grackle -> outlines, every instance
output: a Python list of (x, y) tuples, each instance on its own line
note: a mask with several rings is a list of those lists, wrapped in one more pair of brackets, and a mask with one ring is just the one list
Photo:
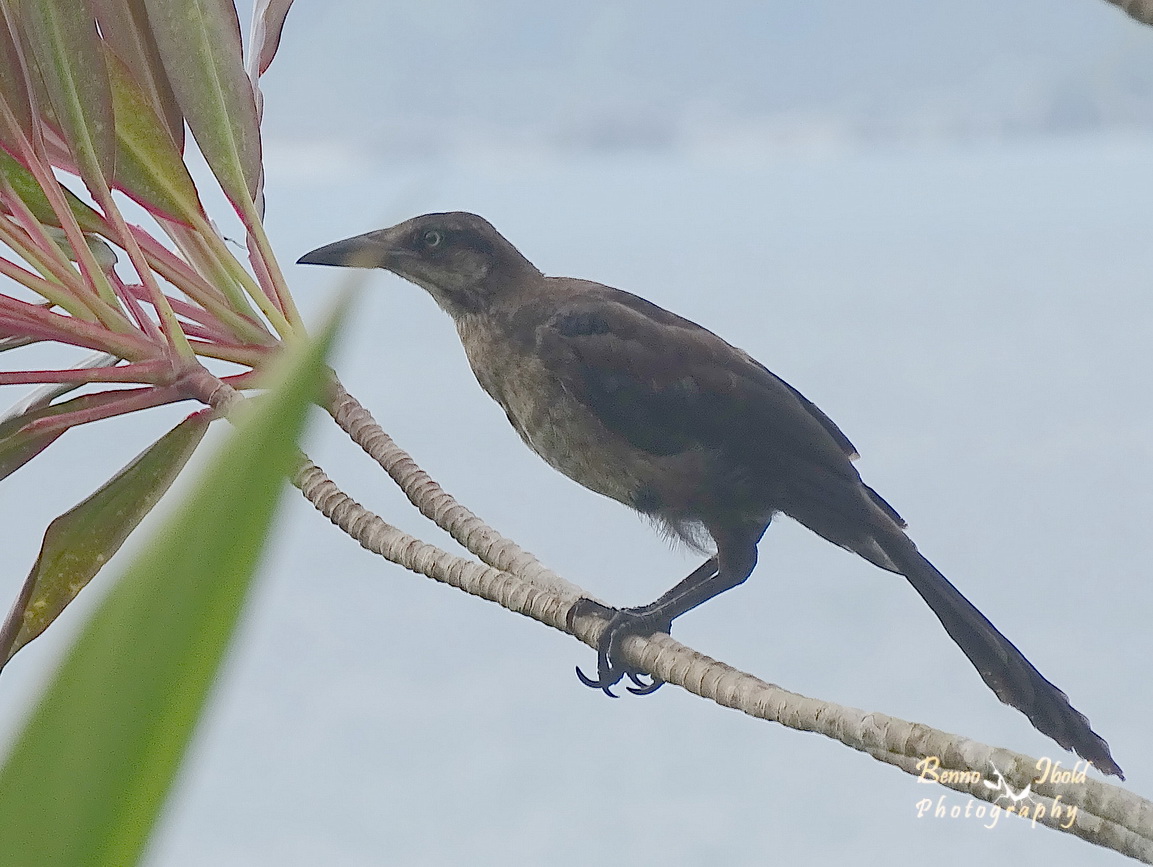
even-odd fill
[(581, 680), (606, 692), (627, 675), (640, 695), (656, 688), (620, 659), (621, 643), (628, 635), (667, 632), (675, 618), (746, 580), (757, 562), (757, 545), (775, 514), (786, 514), (822, 537), (885, 569), (905, 576), (1000, 700), (1022, 711), (1037, 729), (1108, 774), (1123, 776), (1105, 741), (1092, 730), (1088, 721), (914, 546), (897, 511), (862, 481), (852, 462), (858, 455), (849, 440), (818, 407), (747, 354), (702, 327), (630, 293), (580, 279), (546, 277), (481, 216), (458, 212), (423, 215), (388, 228), (329, 244), (302, 256), (299, 263), (384, 268), (422, 287), (452, 316), (477, 381), (500, 406), (523, 441), (549, 464), (583, 486), (632, 507), (692, 545), (716, 553), (650, 605), (615, 610), (583, 599), (577, 609), (609, 619), (598, 650), (598, 677)]

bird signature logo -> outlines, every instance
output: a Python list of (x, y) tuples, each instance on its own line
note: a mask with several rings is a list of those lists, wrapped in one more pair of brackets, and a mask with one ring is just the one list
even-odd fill
[(938, 783), (953, 787), (977, 787), (973, 791), (984, 789), (988, 797), (969, 798), (966, 804), (950, 800), (942, 794), (935, 801), (930, 798), (922, 798), (915, 805), (917, 818), (963, 818), (983, 821), (986, 828), (994, 829), (1002, 815), (1013, 815), (1029, 821), (1033, 828), (1039, 823), (1055, 825), (1067, 830), (1075, 823), (1079, 806), (1062, 803), (1064, 795), (1041, 798), (1033, 791), (1034, 785), (1084, 783), (1087, 778), (1080, 762), (1071, 770), (1062, 770), (1059, 763), (1045, 757), (1036, 763), (1039, 774), (1022, 789), (1015, 789), (991, 760), (992, 775), (970, 770), (941, 769), (939, 757), (931, 756), (918, 762), (918, 783)]
[(1025, 788), (1015, 792), (991, 760), (989, 763), (997, 780), (996, 784), (986, 779), (981, 779), (982, 785), (993, 791), (1001, 791), (994, 799), (993, 804), (998, 802), (1005, 797), (1015, 805), (1032, 795), (1032, 783), (1027, 784)]

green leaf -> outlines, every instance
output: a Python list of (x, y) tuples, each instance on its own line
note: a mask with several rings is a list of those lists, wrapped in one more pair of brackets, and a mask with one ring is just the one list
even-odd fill
[(27, 84), (13, 32), (7, 27), (8, 21), (0, 17), (0, 102), (5, 103), (12, 114), (16, 129), (11, 129), (8, 124), (0, 119), (0, 146), (16, 151), (17, 129), (27, 137), (31, 135), (32, 123), (31, 107), (27, 90)]
[(0, 479), (5, 478), (30, 461), (43, 451), (65, 432), (63, 429), (44, 433), (30, 433), (21, 431), (0, 440)]
[(168, 81), (147, 14), (144, 0), (90, 0), (106, 44), (129, 69), (132, 76), (147, 96), (147, 101), (157, 113), (179, 151), (184, 151), (184, 119)]
[(43, 867), (127, 867), (138, 862), (230, 640), (269, 532), (286, 475), (297, 465), (296, 443), (309, 401), (320, 396), (326, 370), (322, 361), (333, 331), (332, 325), (306, 353), (297, 353), (288, 376), (268, 400), (242, 421), (241, 430), (225, 444), (190, 494), (113, 587), (70, 650), (0, 770), (0, 836), (5, 864)]
[(114, 53), (106, 52), (115, 110), (118, 151), (116, 184), (144, 207), (169, 219), (188, 225), (203, 214), (197, 191), (179, 149), (144, 92), (133, 78), (127, 66)]
[[(88, 498), (53, 521), (46, 530), (40, 553), (21, 591), (22, 605), (16, 606), (0, 633), (0, 667), (22, 647), (42, 633), (91, 580), (156, 504), (183, 468), (200, 442), (211, 420), (207, 413), (199, 412), (187, 418), (136, 458)], [(60, 432), (39, 435), (55, 438)]]
[(115, 178), (116, 141), (111, 88), (94, 16), (82, 0), (19, 0), (20, 15), (27, 30), (27, 42), (35, 58), (51, 104), (55, 118), (83, 177), (90, 189), (99, 190)]
[[(36, 179), (24, 166), (5, 151), (0, 150), (0, 171), (7, 179), (14, 191), (38, 220), (45, 225), (60, 227), (61, 223)], [(65, 187), (61, 187), (82, 231), (87, 233), (100, 234), (109, 232), (107, 226), (100, 214), (77, 197)]]
[(145, 0), (147, 12), (166, 72), (176, 98), (200, 149), (228, 198), (239, 207), (245, 202), (255, 199), (261, 174), (261, 152), (258, 120), (252, 87), (244, 71), (239, 24), (232, 0)]
[[(118, 262), (118, 258), (113, 248), (97, 235), (87, 234), (84, 237), (86, 247), (100, 270), (106, 273), (112, 270)], [(43, 226), (46, 236), (57, 245), (70, 261), (78, 262), (79, 258), (68, 237), (66, 232), (59, 228), (51, 226)]]
[(95, 409), (123, 399), (123, 395), (115, 391), (87, 394), (65, 401), (35, 407), (13, 418), (0, 422), (0, 481), (25, 464), (50, 445), (57, 438), (64, 433), (66, 429), (44, 432), (27, 430), (28, 425), (38, 420), (68, 413)]

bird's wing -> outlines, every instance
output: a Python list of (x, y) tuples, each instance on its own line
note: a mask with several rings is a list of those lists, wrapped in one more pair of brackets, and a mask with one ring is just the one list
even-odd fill
[(550, 367), (561, 372), (568, 390), (591, 409), (606, 427), (624, 437), (634, 446), (656, 455), (669, 455), (700, 447), (720, 450), (746, 463), (799, 461), (856, 481), (858, 477), (849, 462), (857, 454), (850, 441), (825, 414), (799, 393), (746, 354), (704, 328), (629, 293), (582, 281), (565, 281), (577, 284), (570, 300), (561, 302), (536, 330), (537, 350), (554, 362)]

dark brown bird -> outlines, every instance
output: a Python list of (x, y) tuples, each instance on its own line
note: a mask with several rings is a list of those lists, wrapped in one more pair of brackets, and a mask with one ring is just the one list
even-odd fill
[(862, 481), (852, 462), (858, 455), (849, 440), (821, 410), (754, 359), (706, 329), (627, 292), (579, 279), (546, 277), (483, 218), (466, 212), (422, 215), (395, 226), (333, 243), (304, 255), (299, 263), (384, 268), (424, 288), (452, 316), (477, 381), (499, 403), (523, 441), (553, 467), (585, 487), (637, 509), (692, 545), (710, 544), (716, 553), (651, 605), (613, 610), (584, 599), (582, 607), (610, 618), (598, 652), (598, 678), (581, 680), (606, 692), (627, 675), (639, 693), (655, 690), (619, 659), (620, 642), (628, 635), (669, 631), (673, 619), (746, 580), (757, 562), (757, 545), (774, 515), (785, 514), (826, 539), (908, 579), (999, 699), (1023, 712), (1038, 730), (1094, 764), (1102, 773), (1123, 776), (1105, 741), (1093, 732), (1088, 721), (914, 546), (897, 511)]

